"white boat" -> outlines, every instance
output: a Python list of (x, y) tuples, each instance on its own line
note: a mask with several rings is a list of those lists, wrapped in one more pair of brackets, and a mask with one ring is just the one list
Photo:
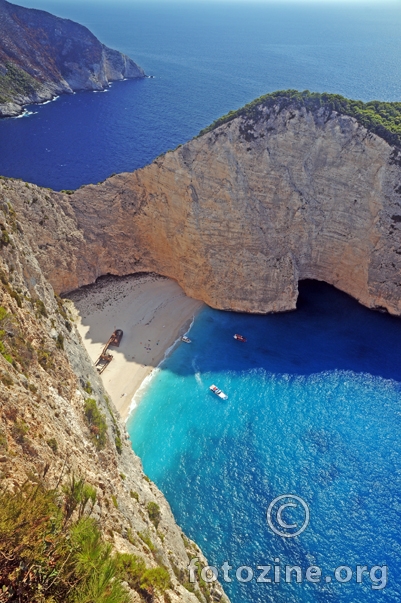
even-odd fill
[(208, 388), (219, 397), (224, 400), (228, 400), (228, 396), (221, 390), (214, 385), (212, 385)]
[(192, 343), (191, 339), (188, 338), (188, 337), (184, 335), (184, 336), (181, 337), (181, 341), (182, 341), (189, 344), (190, 343)]

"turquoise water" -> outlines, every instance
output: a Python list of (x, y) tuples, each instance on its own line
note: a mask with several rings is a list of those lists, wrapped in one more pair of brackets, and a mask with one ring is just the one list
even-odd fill
[(340, 93), (351, 98), (393, 100), (401, 100), (401, 3), (381, 1), (372, 4), (317, 3), (265, 2), (202, 2), (112, 1), (19, 0), (24, 5), (44, 9), (87, 25), (103, 42), (132, 56), (154, 79), (115, 83), (107, 93), (85, 93), (62, 97), (48, 105), (28, 107), (33, 114), (26, 118), (0, 121), (0, 174), (17, 177), (56, 189), (73, 189), (90, 182), (96, 183), (115, 172), (128, 171), (141, 167), (163, 152), (185, 142), (218, 117), (270, 91), (291, 88)]
[[(288, 584), (233, 583), (224, 585), (233, 602), (340, 602), (401, 601), (401, 538), (398, 530), (401, 518), (401, 323), (398, 319), (369, 311), (344, 294), (322, 283), (302, 282), (298, 312), (260, 317), (204, 309), (191, 330), (192, 345), (180, 344), (157, 374), (128, 424), (134, 449), (143, 460), (144, 470), (164, 492), (181, 527), (201, 546), (211, 563), (220, 566), (227, 560), (233, 567), (267, 565), (279, 557), (281, 565), (320, 566), (325, 577), (341, 564), (355, 569), (356, 565), (388, 565), (388, 582), (384, 589), (372, 590), (368, 575), (362, 584), (356, 584), (355, 574), (350, 583)], [(297, 494), (309, 504), (311, 520), (307, 529), (299, 537), (283, 539), (271, 532), (266, 521), (266, 510), (272, 498), (287, 493)], [(213, 382), (230, 396), (225, 403), (207, 390)], [(236, 331), (249, 338), (245, 345), (232, 339)]]

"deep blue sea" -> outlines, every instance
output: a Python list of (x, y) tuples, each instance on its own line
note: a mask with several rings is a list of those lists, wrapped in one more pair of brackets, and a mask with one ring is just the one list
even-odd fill
[(97, 182), (115, 172), (129, 171), (148, 163), (161, 153), (188, 140), (219, 116), (273, 90), (293, 88), (340, 93), (351, 98), (393, 100), (401, 100), (401, 1), (378, 0), (372, 4), (336, 4), (323, 0), (314, 3), (277, 1), (272, 3), (246, 1), (242, 2), (148, 1), (19, 0), (19, 4), (44, 9), (87, 25), (103, 42), (128, 54), (138, 62), (153, 79), (115, 83), (107, 93), (84, 93), (63, 97), (45, 106), (28, 108), (35, 114), (27, 118), (0, 121), (0, 174), (17, 177), (57, 189), (71, 189), (90, 182)]
[[(218, 568), (226, 560), (235, 569), (243, 564), (255, 570), (255, 578), (246, 584), (235, 580), (224, 585), (234, 603), (362, 603), (401, 602), (401, 320), (364, 309), (346, 295), (322, 283), (303, 282), (297, 312), (264, 317), (205, 310), (196, 319), (190, 334), (193, 344), (180, 344), (155, 376), (128, 424), (134, 448), (143, 460), (144, 469), (166, 494), (177, 520)], [(219, 116), (271, 90), (292, 88), (334, 92), (358, 99), (401, 100), (401, 3), (259, 2), (122, 2), (22, 0), (20, 4), (45, 9), (88, 25), (103, 42), (132, 56), (154, 79), (116, 83), (105, 93), (83, 93), (62, 97), (47, 105), (30, 107), (27, 118), (0, 120), (0, 173), (58, 189), (68, 189), (104, 179), (110, 173), (142, 167), (160, 153), (186, 141)], [(310, 524), (296, 538), (280, 537), (267, 525), (266, 510), (271, 501), (284, 493), (300, 496), (310, 508)], [(275, 565), (277, 583), (256, 583), (257, 565)], [(388, 566), (388, 578), (378, 569), (373, 580), (365, 573), (362, 584), (356, 583), (356, 566)], [(283, 507), (281, 521), (302, 524), (302, 508)], [(303, 583), (285, 583), (285, 565), (301, 567)], [(305, 572), (312, 564), (321, 567), (323, 577), (319, 583), (305, 582)], [(207, 390), (213, 382), (230, 396), (225, 403)], [(338, 566), (350, 566), (337, 575), (348, 582), (338, 583), (333, 572)], [(244, 333), (248, 343), (234, 341), (234, 332)]]

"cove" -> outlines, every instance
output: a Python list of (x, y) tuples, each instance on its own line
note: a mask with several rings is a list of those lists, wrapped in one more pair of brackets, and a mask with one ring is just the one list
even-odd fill
[[(145, 471), (166, 495), (179, 525), (200, 545), (210, 563), (219, 567), (226, 561), (235, 568), (245, 565), (255, 568), (255, 579), (247, 583), (222, 583), (233, 602), (313, 602), (400, 601), (401, 538), (398, 529), (401, 517), (401, 385), (401, 320), (366, 309), (351, 298), (323, 283), (308, 281), (301, 283), (298, 311), (285, 314), (257, 316), (220, 312), (207, 308), (198, 316), (190, 333), (192, 345), (180, 345), (167, 360), (151, 382), (128, 425), (135, 452), (141, 457)], [(310, 524), (297, 538), (281, 538), (268, 528), (265, 512), (271, 500), (287, 492), (303, 497), (310, 509)], [(278, 558), (276, 565), (320, 566), (324, 577), (333, 576), (335, 568), (344, 564), (355, 571), (350, 582), (290, 583), (256, 583), (256, 565), (273, 565)], [(357, 584), (355, 573), (356, 566), (388, 565), (387, 587), (374, 591), (368, 574)], [(213, 382), (230, 396), (225, 403), (207, 390)], [(249, 339), (245, 345), (232, 339), (236, 331)]]

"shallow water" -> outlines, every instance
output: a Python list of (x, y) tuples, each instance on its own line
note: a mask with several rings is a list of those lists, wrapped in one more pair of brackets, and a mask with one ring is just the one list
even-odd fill
[[(181, 344), (158, 372), (128, 425), (134, 448), (143, 460), (144, 470), (164, 492), (181, 527), (201, 546), (211, 563), (219, 567), (227, 560), (233, 567), (267, 565), (279, 557), (281, 566), (298, 565), (305, 571), (311, 564), (320, 566), (325, 577), (342, 564), (353, 568), (354, 575), (349, 583), (285, 583), (283, 577), (277, 585), (233, 582), (224, 586), (234, 602), (311, 602), (401, 601), (401, 539), (398, 528), (401, 518), (401, 320), (365, 309), (348, 296), (322, 283), (302, 282), (298, 312), (260, 317), (204, 309), (191, 330), (192, 345)], [(310, 507), (310, 525), (297, 538), (280, 538), (269, 529), (266, 519), (267, 506), (276, 496), (291, 493), (302, 497)], [(389, 567), (388, 586), (374, 591), (368, 575), (362, 584), (356, 584), (355, 565), (385, 565)], [(225, 403), (207, 390), (213, 382), (230, 396)], [(233, 332), (245, 334), (248, 340), (245, 344), (233, 340)], [(288, 510), (287, 523), (295, 517)]]

